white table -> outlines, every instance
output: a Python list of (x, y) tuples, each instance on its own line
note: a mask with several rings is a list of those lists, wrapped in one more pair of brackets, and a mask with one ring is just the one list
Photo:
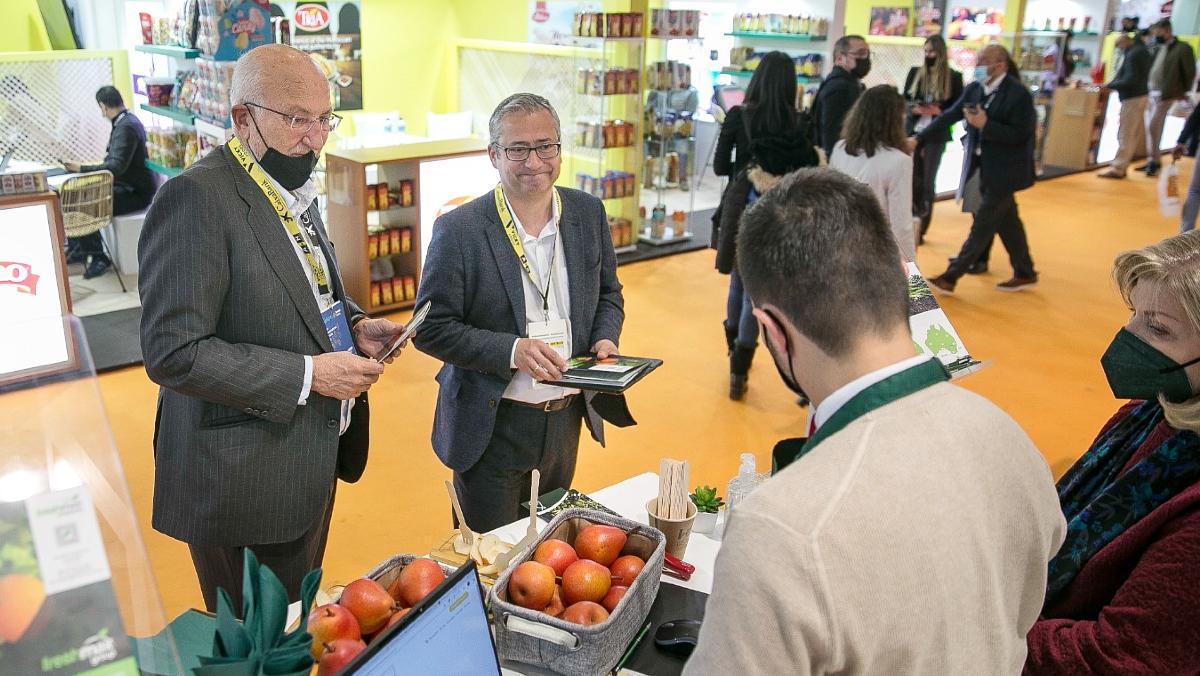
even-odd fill
[[(654, 473), (643, 473), (588, 495), (624, 517), (648, 525), (648, 515), (644, 505), (658, 495), (659, 477)], [(714, 563), (720, 546), (720, 541), (709, 535), (693, 532), (683, 559), (697, 568), (689, 581), (684, 581), (664, 574), (661, 579), (663, 584), (672, 584), (707, 594), (711, 592)], [(528, 526), (528, 518), (492, 531), (495, 535), (508, 542), (518, 542), (526, 533)], [(506, 663), (502, 671), (503, 676), (531, 676), (551, 673), (527, 665)], [(639, 672), (622, 668), (621, 676), (640, 676)], [(540, 533), (548, 524), (538, 518), (537, 527)], [(647, 635), (642, 641), (652, 641), (654, 637)], [(713, 531), (719, 534), (721, 524)]]

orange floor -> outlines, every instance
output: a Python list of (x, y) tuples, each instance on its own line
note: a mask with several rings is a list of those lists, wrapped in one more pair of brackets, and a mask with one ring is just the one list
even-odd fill
[[(1042, 283), (1035, 291), (1003, 295), (991, 287), (1011, 272), (999, 245), (989, 275), (961, 280), (958, 295), (942, 303), (972, 353), (991, 365), (960, 383), (999, 404), (1027, 430), (1058, 476), (1085, 449), (1097, 429), (1118, 404), (1107, 389), (1098, 359), (1127, 314), (1109, 277), (1114, 254), (1173, 235), (1177, 225), (1158, 213), (1154, 182), (1133, 172), (1127, 181), (1103, 181), (1086, 174), (1041, 183), (1018, 197)], [(764, 468), (775, 439), (799, 434), (804, 414), (778, 379), (763, 349), (759, 351), (746, 401), (737, 404), (726, 399), (728, 376), (720, 325), (728, 279), (713, 271), (711, 250), (621, 267), (628, 313), (621, 346), (626, 353), (663, 357), (667, 364), (630, 393), (630, 405), (640, 426), (610, 432), (607, 450), (583, 440), (575, 487), (589, 492), (640, 472), (654, 471), (663, 456), (690, 460), (693, 482), (722, 486), (736, 470), (738, 453), (753, 451)], [(438, 363), (409, 349), (372, 390), (372, 451), (366, 475), (357, 485), (340, 487), (325, 565), (325, 584), (352, 579), (389, 555), (400, 552), (425, 552), (440, 543), (450, 527), (443, 481), (448, 475), (430, 449), (429, 437), (436, 386), (433, 379)], [(149, 529), (153, 474), (150, 443), (156, 390), (140, 367), (101, 375), (101, 388), (168, 618), (202, 603), (185, 546)], [(963, 240), (970, 221), (949, 202), (941, 202), (918, 262), (928, 275), (939, 273)]]

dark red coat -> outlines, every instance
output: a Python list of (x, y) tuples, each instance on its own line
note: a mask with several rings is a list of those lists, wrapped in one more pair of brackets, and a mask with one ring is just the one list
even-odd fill
[[(1200, 483), (1194, 484), (1146, 516), (1089, 559), (1058, 600), (1034, 625), (1028, 636), (1029, 653), (1025, 668), (1025, 674), (1200, 674)], [(1126, 466), (1126, 471), (1176, 432), (1164, 422), (1154, 429)], [(1133, 404), (1123, 407), (1105, 427), (1105, 431), (1127, 415)], [(1200, 447), (1188, 450), (1200, 454)]]

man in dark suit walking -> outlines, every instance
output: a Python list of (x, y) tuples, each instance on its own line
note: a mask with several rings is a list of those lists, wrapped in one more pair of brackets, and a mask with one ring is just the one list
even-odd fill
[(1037, 278), (1014, 193), (1032, 186), (1035, 180), (1034, 151), (1036, 116), (1031, 95), (1018, 78), (1008, 51), (1001, 45), (991, 44), (981, 50), (977, 62), (975, 81), (966, 87), (961, 98), (916, 136), (918, 145), (941, 141), (950, 126), (964, 118), (968, 124), (963, 172), (958, 194), (975, 214), (970, 232), (958, 255), (943, 274), (928, 280), (933, 288), (952, 295), (957, 282), (987, 251), (995, 235), (999, 235), (1009, 255), (1014, 272), (1012, 278), (997, 285), (997, 290), (1013, 292), (1036, 286)]
[(871, 68), (870, 47), (862, 36), (848, 35), (840, 38), (835, 42), (833, 50), (834, 64), (829, 75), (819, 88), (812, 105), (816, 136), (816, 144), (823, 149), (827, 158), (831, 156), (834, 147), (841, 136), (844, 120), (864, 89), (862, 81), (869, 73)]
[(236, 137), (164, 185), (148, 212), (139, 247), (142, 305), (141, 342), (148, 374), (160, 387), (155, 429), (155, 480), (152, 523), (156, 530), (188, 543), (207, 608), (214, 611), (218, 587), (226, 589), (240, 613), (243, 551), (247, 547), (280, 578), (294, 602), (303, 576), (322, 561), (338, 477), (352, 483), (363, 473), (367, 452), (368, 407), (365, 392), (384, 369), (373, 359), (403, 328), (387, 320), (369, 319), (344, 291), (331, 245), (320, 218), (310, 174), (329, 133), (337, 126), (324, 76), (306, 54), (285, 45), (265, 45), (248, 52), (236, 64), (230, 98)]
[(543, 490), (569, 487), (574, 474), (581, 424), (585, 420), (596, 441), (604, 443), (600, 408), (615, 425), (632, 424), (622, 398), (545, 385), (560, 378), (568, 357), (593, 352), (602, 358), (615, 353), (625, 315), (613, 246), (601, 200), (580, 191), (553, 187), (560, 171), (561, 129), (557, 114), (545, 98), (524, 92), (503, 100), (491, 115), (489, 157), (500, 174), (500, 186), (436, 220), (416, 304), (433, 304), (414, 345), (445, 363), (436, 378), (440, 386), (431, 441), (440, 460), (452, 469), (468, 527), (484, 532), (519, 518), (521, 501), (528, 498), (532, 469), (540, 470)]
[(1152, 60), (1151, 53), (1133, 33), (1123, 33), (1117, 38), (1116, 47), (1122, 57), (1120, 66), (1114, 78), (1104, 86), (1117, 93), (1120, 101), (1120, 113), (1118, 131), (1118, 149), (1109, 169), (1097, 175), (1103, 178), (1124, 178), (1135, 153), (1144, 143), (1144, 115), (1148, 100), (1148, 77)]

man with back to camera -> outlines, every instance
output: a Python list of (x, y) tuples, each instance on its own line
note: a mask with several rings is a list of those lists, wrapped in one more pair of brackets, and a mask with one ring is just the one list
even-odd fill
[(532, 469), (541, 471), (541, 492), (570, 486), (574, 473), (582, 419), (586, 421), (594, 439), (603, 444), (602, 416), (620, 427), (632, 423), (622, 397), (542, 385), (540, 381), (557, 381), (566, 365), (565, 358), (592, 352), (602, 358), (616, 353), (624, 316), (623, 299), (604, 207), (599, 199), (577, 190), (553, 187), (561, 166), (561, 130), (557, 114), (545, 98), (522, 92), (503, 100), (491, 115), (489, 156), (501, 179), (496, 189), (437, 219), (416, 304), (433, 303), (414, 345), (445, 363), (437, 375), (439, 390), (431, 442), (440, 460), (454, 471), (454, 481), (468, 527), (483, 532), (518, 519), (521, 501), (528, 500)]
[[(109, 85), (98, 89), (95, 96), (100, 112), (113, 124), (104, 161), (98, 164), (85, 165), (72, 161), (64, 161), (63, 166), (72, 173), (108, 170), (113, 174), (113, 215), (122, 215), (144, 209), (150, 204), (156, 189), (153, 177), (146, 165), (147, 156), (146, 133), (140, 120), (126, 109), (122, 96), (116, 88)], [(67, 263), (86, 263), (84, 278), (89, 279), (102, 275), (112, 263), (105, 253), (100, 232), (77, 238), (68, 238)]]
[(1177, 39), (1173, 34), (1172, 24), (1169, 19), (1162, 19), (1151, 26), (1150, 30), (1155, 44), (1151, 49), (1152, 63), (1149, 73), (1149, 97), (1145, 115), (1147, 163), (1137, 169), (1150, 177), (1156, 176), (1160, 167), (1161, 139), (1166, 117), (1174, 104), (1184, 99), (1193, 88), (1196, 75), (1195, 55), (1190, 45)]
[(235, 137), (165, 184), (147, 214), (139, 248), (143, 313), (140, 334), (147, 372), (160, 388), (154, 438), (155, 481), (152, 523), (155, 529), (188, 544), (207, 608), (215, 611), (218, 587), (229, 592), (236, 612), (241, 612), (243, 550), (248, 548), (280, 578), (291, 601), (297, 601), (303, 576), (322, 563), (338, 478), (352, 483), (362, 475), (367, 459), (369, 409), (365, 393), (383, 372), (383, 365), (371, 359), (398, 337), (403, 327), (383, 319), (369, 319), (346, 293), (315, 199), (317, 190), (310, 176), (320, 151), (340, 118), (332, 113), (328, 84), (310, 56), (289, 46), (272, 44), (255, 48), (238, 59), (232, 79), (231, 98)]
[(831, 169), (802, 169), (789, 175), (744, 213), (738, 243), (739, 267), (781, 378), (793, 392), (806, 394), (815, 406), (813, 437), (781, 442), (774, 451), (777, 472), (732, 509), (716, 565), (698, 645), (684, 669), (686, 674), (733, 674), (747, 669), (766, 674), (1011, 674), (1019, 672), (1026, 657), (1026, 634), (1042, 610), (1048, 563), (1064, 539), (1065, 525), (1049, 468), (1034, 445), (1013, 420), (985, 399), (946, 382), (949, 377), (938, 360), (916, 356), (909, 327), (907, 279), (887, 220), (868, 186)]
[(829, 75), (820, 86), (812, 104), (814, 122), (816, 131), (815, 138), (816, 144), (823, 149), (827, 158), (831, 156), (834, 146), (841, 137), (843, 122), (859, 96), (864, 90), (863, 80), (871, 70), (870, 47), (862, 36), (848, 35), (840, 38), (835, 42), (833, 51), (834, 65)]
[(966, 87), (961, 98), (915, 137), (919, 145), (941, 141), (946, 131), (955, 123), (965, 119), (968, 125), (964, 145), (964, 160), (959, 192), (966, 210), (974, 213), (971, 229), (958, 254), (942, 274), (928, 280), (930, 287), (946, 294), (953, 294), (958, 280), (980, 260), (986, 261), (994, 237), (998, 234), (1008, 253), (1013, 270), (1013, 277), (996, 285), (998, 291), (1015, 292), (1036, 286), (1038, 279), (1030, 253), (1024, 225), (1020, 218), (1014, 193), (1031, 187), (1035, 180), (1034, 150), (1036, 117), (1031, 94), (1012, 71), (1012, 62), (1007, 49), (998, 44), (990, 44), (979, 51), (974, 81)]
[(1103, 178), (1124, 178), (1134, 155), (1144, 142), (1144, 118), (1148, 97), (1148, 77), (1151, 65), (1151, 54), (1143, 43), (1132, 33), (1122, 33), (1118, 38), (1115, 45), (1119, 53), (1121, 64), (1114, 77), (1104, 86), (1118, 93), (1120, 104), (1120, 111), (1118, 131), (1118, 149), (1110, 168), (1096, 175)]

